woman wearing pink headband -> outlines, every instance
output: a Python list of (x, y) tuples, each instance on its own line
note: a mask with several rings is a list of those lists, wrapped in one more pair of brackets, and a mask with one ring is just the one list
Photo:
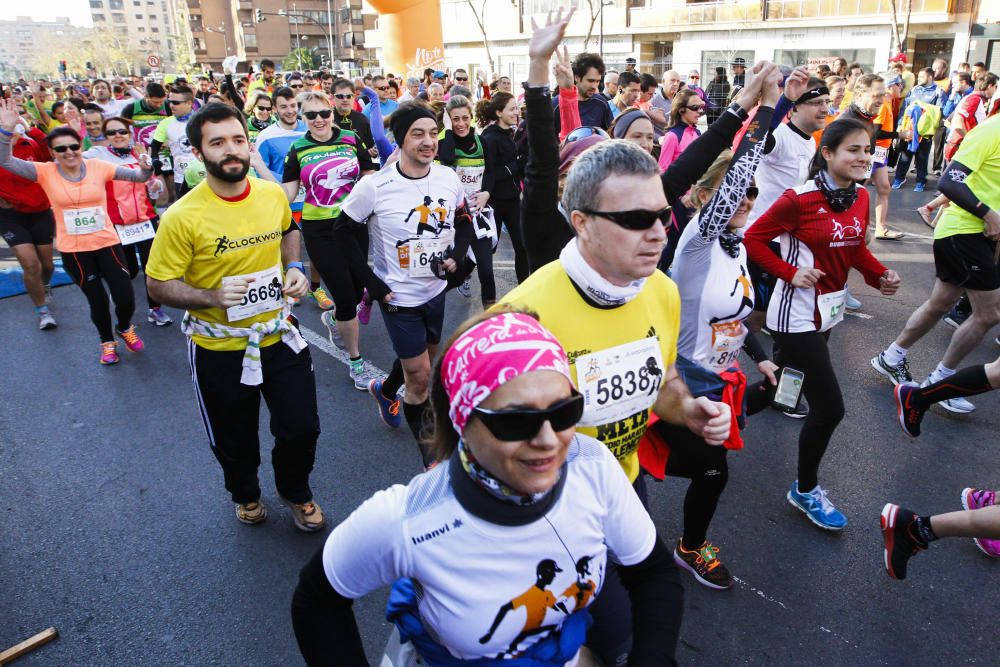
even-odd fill
[[(440, 464), (410, 481), (375, 494), (332, 532), (325, 545), (303, 569), (293, 603), (293, 625), (307, 664), (367, 665), (351, 602), (384, 586), (392, 585), (386, 616), (397, 625), (383, 658), (395, 667), (423, 664), (443, 667), (548, 666), (577, 665), (584, 644), (603, 657), (604, 647), (632, 638), (629, 665), (673, 665), (674, 638), (662, 628), (679, 626), (682, 592), (670, 566), (670, 556), (620, 466), (606, 447), (592, 438), (574, 433), (584, 402), (571, 383), (566, 352), (551, 333), (528, 313), (505, 312), (481, 315), (462, 326), (444, 350), (433, 379), (434, 432), (430, 441)], [(597, 621), (589, 633), (590, 607), (603, 588), (610, 551), (621, 566), (618, 570), (630, 598), (613, 616), (629, 619), (629, 603), (636, 621), (624, 628)], [(593, 630), (613, 628), (617, 637), (599, 637)]]

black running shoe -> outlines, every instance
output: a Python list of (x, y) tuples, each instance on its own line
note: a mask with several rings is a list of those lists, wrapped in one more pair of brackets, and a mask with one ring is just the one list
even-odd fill
[(918, 437), (920, 433), (920, 426), (926, 410), (919, 409), (913, 405), (913, 393), (919, 390), (919, 386), (913, 382), (904, 382), (894, 387), (894, 394), (896, 402), (898, 422), (902, 430), (911, 437)]
[(916, 552), (927, 549), (927, 545), (918, 541), (910, 534), (910, 527), (917, 516), (912, 512), (893, 503), (887, 503), (882, 510), (880, 522), (884, 541), (884, 565), (890, 577), (901, 580), (905, 579), (908, 561)]

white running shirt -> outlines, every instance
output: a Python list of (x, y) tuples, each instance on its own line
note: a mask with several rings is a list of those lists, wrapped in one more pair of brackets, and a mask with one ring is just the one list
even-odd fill
[(805, 137), (793, 130), (788, 123), (782, 123), (772, 133), (775, 143), (771, 152), (764, 155), (756, 172), (755, 179), (759, 194), (749, 215), (745, 231), (787, 190), (804, 183), (808, 175), (809, 166), (816, 151), (816, 144), (811, 136)]

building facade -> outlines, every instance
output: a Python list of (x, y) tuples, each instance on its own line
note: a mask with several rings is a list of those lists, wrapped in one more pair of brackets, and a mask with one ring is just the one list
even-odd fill
[(26, 16), (19, 16), (11, 20), (0, 20), (0, 70), (5, 81), (30, 75), (47, 76), (55, 75), (55, 67), (43, 67), (47, 53), (57, 43), (74, 43), (92, 34), (90, 29), (72, 25), (68, 17), (58, 17), (53, 21), (36, 21)]
[[(542, 22), (547, 12), (572, 5), (577, 9), (566, 35), (571, 54), (586, 50), (602, 53), (608, 66), (622, 71), (627, 57), (637, 58), (639, 70), (659, 76), (667, 69), (708, 71), (711, 67), (729, 64), (738, 56), (750, 63), (763, 59), (789, 65), (823, 62), (837, 55), (862, 64), (869, 71), (884, 70), (893, 53), (891, 0), (606, 0), (602, 9), (601, 0), (472, 0), (472, 7), (483, 14), (490, 48), (488, 56), (480, 30), (468, 0), (441, 0), (446, 60), (451, 68), (489, 69), (492, 56), (493, 71), (522, 81), (527, 74), (531, 18)], [(1000, 13), (998, 0), (913, 0), (906, 52), (914, 68), (928, 66), (936, 56), (953, 63), (992, 59), (992, 70), (1000, 69)], [(381, 46), (377, 32), (367, 35), (367, 44), (377, 50)]]
[(97, 33), (102, 39), (115, 41), (115, 47), (132, 55), (132, 73), (147, 74), (153, 69), (148, 63), (149, 56), (154, 55), (160, 62), (158, 69), (170, 72), (177, 71), (189, 56), (189, 38), (183, 18), (183, 7), (178, 6), (186, 0), (88, 0), (92, 19)]

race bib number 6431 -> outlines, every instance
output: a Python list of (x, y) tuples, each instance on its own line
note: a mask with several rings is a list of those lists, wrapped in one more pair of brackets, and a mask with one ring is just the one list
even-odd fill
[(580, 426), (595, 426), (620, 420), (649, 408), (654, 404), (663, 379), (665, 369), (658, 339), (654, 336), (579, 357), (576, 361), (577, 384), (584, 398), (584, 414)]

